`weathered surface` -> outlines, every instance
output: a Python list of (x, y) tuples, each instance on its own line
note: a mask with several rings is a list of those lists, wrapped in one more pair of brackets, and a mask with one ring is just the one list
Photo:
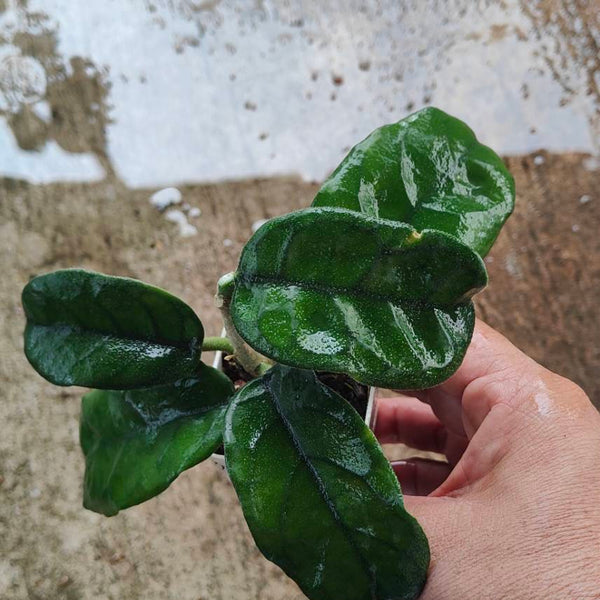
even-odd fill
[[(163, 495), (108, 520), (81, 507), (83, 460), (78, 444), (79, 389), (53, 387), (35, 374), (22, 354), (23, 315), (18, 295), (31, 275), (62, 267), (81, 266), (115, 274), (133, 276), (165, 288), (189, 302), (202, 318), (208, 335), (217, 334), (221, 326), (211, 298), (218, 276), (233, 268), (254, 221), (308, 205), (318, 187), (288, 179), (180, 187), (184, 201), (202, 210), (202, 216), (188, 220), (198, 228), (197, 236), (181, 238), (175, 225), (148, 202), (151, 191), (130, 191), (115, 184), (33, 186), (9, 180), (0, 181), (0, 334), (1, 338), (0, 467), (0, 594), (1, 600), (81, 598), (211, 600), (228, 599), (297, 600), (302, 597), (296, 586), (259, 555), (246, 528), (233, 489), (217, 467), (207, 462), (185, 473)], [(544, 162), (529, 156), (507, 160), (517, 182), (517, 208), (488, 258), (491, 284), (478, 301), (479, 314), (540, 362), (580, 383), (600, 407), (600, 325), (596, 317), (600, 280), (600, 171), (585, 170), (585, 156), (543, 156)]]
[[(1, 341), (0, 464), (0, 600), (51, 599), (148, 599), (207, 600), (232, 599), (295, 600), (303, 597), (295, 585), (258, 553), (245, 524), (233, 488), (218, 467), (208, 461), (183, 474), (168, 490), (153, 500), (108, 519), (82, 508), (83, 457), (77, 443), (81, 388), (58, 388), (42, 380), (24, 359), (22, 337), (24, 322), (19, 292), (31, 275), (73, 265), (139, 278), (170, 290), (191, 304), (203, 320), (207, 335), (219, 334), (220, 322), (212, 298), (218, 276), (234, 267), (243, 242), (251, 234), (251, 222), (310, 202), (315, 188), (292, 181), (251, 182), (181, 189), (185, 201), (202, 209), (202, 216), (192, 220), (199, 230), (195, 237), (179, 238), (176, 226), (148, 202), (150, 192), (131, 192), (111, 185), (34, 187), (6, 180), (0, 182), (0, 337)], [(232, 246), (223, 246), (223, 239), (230, 239)]]

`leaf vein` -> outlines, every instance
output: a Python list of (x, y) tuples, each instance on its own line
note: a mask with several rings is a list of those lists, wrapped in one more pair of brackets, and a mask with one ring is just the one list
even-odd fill
[(270, 386), (270, 382), (267, 377), (264, 382), (265, 387), (269, 394), (276, 412), (289, 435), (292, 443), (309, 472), (315, 481), (318, 490), (333, 518), (339, 525), (344, 533), (349, 545), (354, 551), (366, 574), (370, 582), (370, 589), (372, 598), (376, 599), (376, 580), (367, 560), (365, 558), (357, 545), (351, 534), (351, 528), (345, 523), (328, 493), (324, 483), (319, 473), (303, 449), (291, 424), (284, 414), (277, 398)]

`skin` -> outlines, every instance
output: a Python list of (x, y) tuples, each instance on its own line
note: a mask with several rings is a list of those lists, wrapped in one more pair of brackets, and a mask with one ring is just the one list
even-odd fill
[(584, 392), (574, 383), (542, 367), (511, 344), (505, 337), (479, 321), (470, 347), (458, 372), (438, 387), (418, 393), (419, 398), (405, 396), (379, 399), (375, 432), (382, 443), (401, 442), (417, 449), (445, 454), (449, 463), (416, 459), (392, 464), (403, 488), (407, 510), (417, 518), (429, 538), (432, 554), (429, 578), (421, 598), (425, 600), (559, 600), (600, 600), (600, 416)]

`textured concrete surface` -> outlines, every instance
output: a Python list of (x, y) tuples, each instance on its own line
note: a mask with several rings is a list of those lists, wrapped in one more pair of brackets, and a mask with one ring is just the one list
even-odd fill
[[(179, 294), (199, 312), (211, 336), (221, 328), (211, 297), (219, 275), (233, 268), (255, 221), (308, 205), (318, 186), (296, 177), (263, 178), (291, 171), (317, 178), (335, 165), (346, 147), (375, 127), (431, 102), (469, 120), (483, 139), (505, 153), (518, 185), (517, 209), (486, 261), (492, 283), (477, 301), (479, 314), (543, 364), (578, 381), (600, 408), (600, 325), (596, 316), (600, 283), (600, 172), (594, 139), (599, 133), (598, 3), (578, 1), (490, 2), (341, 2), (318, 10), (304, 2), (247, 2), (237, 12), (233, 2), (179, 0), (139, 1), (0, 0), (0, 419), (0, 600), (60, 599), (301, 600), (298, 588), (256, 552), (232, 488), (218, 468), (207, 462), (185, 473), (160, 497), (108, 520), (81, 508), (82, 457), (78, 445), (79, 389), (53, 387), (35, 374), (22, 355), (20, 290), (32, 275), (61, 267), (80, 266), (140, 278)], [(165, 184), (177, 185), (182, 202), (161, 212), (149, 200)], [(243, 178), (236, 182), (205, 184), (206, 180)]]
[(4, 276), (0, 279), (0, 315), (2, 400), (0, 404), (0, 599), (11, 600), (62, 598), (79, 599), (168, 598), (188, 600), (300, 598), (298, 590), (274, 567), (259, 556), (243, 520), (234, 491), (219, 467), (207, 462), (182, 475), (172, 487), (155, 500), (108, 519), (81, 508), (83, 461), (78, 445), (79, 389), (53, 387), (34, 374), (22, 354), (23, 317), (18, 292), (33, 273), (76, 264), (110, 273), (134, 276), (164, 287), (188, 301), (201, 316), (209, 335), (219, 334), (220, 324), (212, 302), (217, 276), (231, 269), (254, 220), (309, 201), (313, 188), (291, 181), (229, 184), (211, 187), (181, 187), (186, 202), (203, 210), (195, 222), (199, 233), (182, 239), (177, 228), (149, 203), (149, 191), (134, 192), (108, 184), (37, 186), (5, 180), (0, 183), (0, 251)]
[[(54, 387), (35, 375), (22, 354), (23, 317), (18, 293), (32, 274), (74, 265), (140, 278), (179, 294), (200, 313), (210, 335), (218, 333), (221, 324), (210, 299), (218, 276), (234, 267), (239, 252), (255, 221), (308, 205), (317, 187), (291, 178), (201, 186), (180, 186), (184, 202), (202, 210), (201, 216), (188, 219), (197, 229), (197, 234), (186, 238), (149, 201), (151, 190), (129, 190), (110, 183), (37, 186), (8, 179), (0, 183), (0, 253), (3, 273), (0, 283), (0, 379), (3, 391), (0, 406), (0, 596), (1, 600), (130, 598), (291, 600), (301, 597), (295, 586), (255, 551), (232, 488), (215, 465), (205, 463), (184, 474), (160, 497), (108, 520), (81, 508), (82, 461), (77, 437), (80, 390)], [(600, 239), (596, 233), (600, 215), (600, 172), (585, 169), (589, 156), (540, 155), (507, 159), (519, 189), (518, 207), (486, 261), (492, 282), (478, 301), (479, 314), (538, 360), (581, 384), (600, 406), (600, 386), (596, 375), (600, 366), (600, 327), (596, 317), (600, 275)]]

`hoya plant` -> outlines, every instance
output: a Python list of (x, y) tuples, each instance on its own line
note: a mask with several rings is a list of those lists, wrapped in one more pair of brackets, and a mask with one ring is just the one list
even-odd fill
[[(429, 561), (429, 544), (418, 522), (406, 512), (398, 482), (376, 439), (359, 413), (366, 385), (406, 390), (433, 387), (453, 374), (462, 361), (473, 332), (475, 315), (472, 297), (488, 283), (483, 260), (514, 206), (514, 183), (498, 155), (478, 141), (467, 125), (439, 110), (429, 108), (375, 131), (353, 149), (319, 190), (311, 207), (269, 220), (246, 242), (236, 270), (220, 279), (216, 299), (224, 317), (225, 337), (205, 337), (201, 320), (187, 304), (167, 292), (138, 281), (73, 268), (35, 277), (25, 287), (22, 298), (26, 316), (25, 352), (33, 367), (52, 384), (95, 388), (82, 399), (80, 440), (86, 463), (83, 491), (84, 507), (108, 516), (158, 495), (184, 470), (221, 451), (251, 532), (261, 552), (293, 578), (312, 600), (373, 600), (417, 598), (425, 584)], [(222, 350), (224, 370), (203, 363), (203, 351)]]

